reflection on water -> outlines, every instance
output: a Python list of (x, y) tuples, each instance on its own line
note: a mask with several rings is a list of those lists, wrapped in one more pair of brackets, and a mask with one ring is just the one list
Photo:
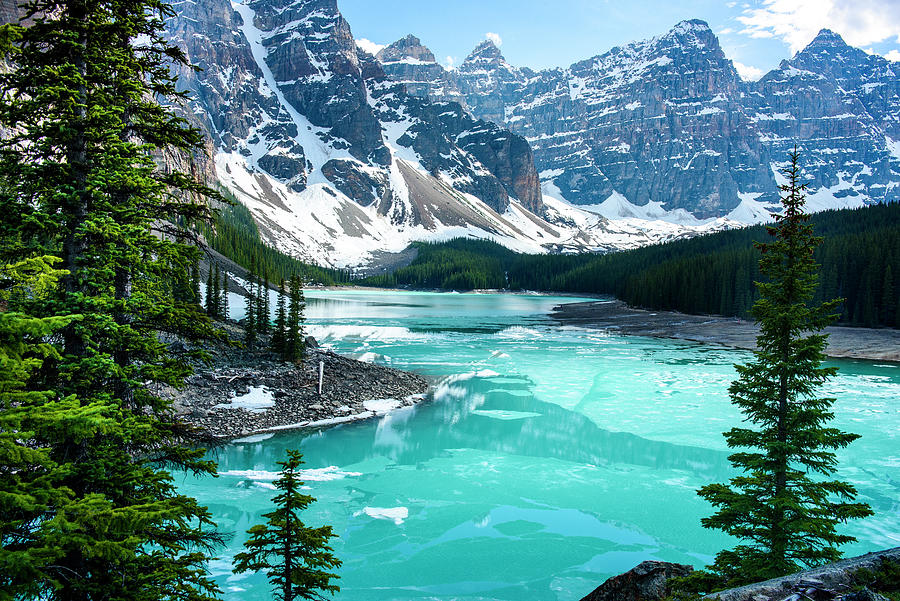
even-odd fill
[[(210, 507), (222, 529), (235, 535), (211, 568), (229, 600), (269, 599), (268, 586), (261, 575), (230, 576), (230, 560), (245, 538), (243, 533), (269, 509), (275, 471), (287, 448), (303, 448), (306, 485), (319, 500), (306, 515), (309, 524), (331, 523), (340, 537), (334, 547), (343, 561), (340, 600), (461, 599), (578, 600), (605, 578), (628, 569), (647, 558), (703, 565), (729, 541), (722, 534), (700, 528), (700, 519), (711, 511), (694, 493), (701, 484), (728, 479), (731, 472), (721, 433), (741, 419), (726, 398), (734, 362), (746, 360), (746, 353), (681, 342), (624, 337), (550, 325), (542, 317), (552, 306), (569, 299), (524, 296), (349, 292), (308, 294), (310, 331), (338, 352), (418, 371), (438, 382), (425, 403), (375, 420), (317, 432), (285, 432), (229, 444), (216, 453), (222, 475), (216, 479), (183, 479), (182, 487)], [(837, 362), (842, 371), (826, 391), (839, 397), (835, 410), (840, 426), (864, 435), (841, 456), (841, 476), (854, 482), (878, 515), (849, 529), (860, 540), (849, 553), (897, 545), (900, 452), (898, 448), (900, 369), (863, 362)]]

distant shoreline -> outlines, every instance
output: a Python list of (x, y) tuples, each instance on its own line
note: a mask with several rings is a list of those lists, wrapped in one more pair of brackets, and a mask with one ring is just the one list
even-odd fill
[[(647, 336), (692, 341), (750, 350), (756, 349), (755, 341), (758, 329), (754, 322), (735, 318), (695, 315), (664, 311), (652, 311), (633, 308), (618, 300), (607, 300), (564, 304), (554, 307), (549, 317), (558, 323), (608, 331), (625, 335)], [(900, 362), (900, 329), (831, 326), (826, 329), (829, 337), (826, 353), (831, 358), (858, 359), (876, 361)]]

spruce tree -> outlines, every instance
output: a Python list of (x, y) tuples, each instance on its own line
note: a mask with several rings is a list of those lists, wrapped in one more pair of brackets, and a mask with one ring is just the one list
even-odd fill
[(213, 266), (210, 263), (205, 290), (205, 302), (206, 300), (205, 308), (207, 315), (213, 318), (215, 317), (216, 309), (217, 306), (215, 300), (217, 298), (216, 289), (215, 291), (216, 286), (214, 278)]
[(257, 319), (260, 333), (264, 334), (268, 334), (270, 327), (269, 294), (269, 281), (267, 276), (265, 279), (257, 278), (257, 284), (259, 293), (257, 307)]
[(857, 491), (849, 483), (832, 479), (836, 468), (835, 452), (859, 437), (828, 426), (834, 399), (817, 396), (817, 389), (836, 373), (836, 368), (822, 366), (827, 337), (821, 330), (834, 320), (838, 300), (811, 305), (818, 278), (813, 254), (821, 239), (814, 236), (804, 209), (804, 186), (800, 184), (799, 155), (795, 148), (785, 174), (788, 182), (781, 187), (783, 211), (768, 230), (774, 241), (756, 244), (761, 252), (760, 271), (766, 280), (757, 284), (760, 297), (751, 310), (760, 327), (754, 359), (746, 365), (736, 365), (739, 378), (728, 388), (731, 398), (754, 428), (733, 428), (724, 434), (729, 447), (738, 450), (728, 458), (741, 473), (726, 484), (709, 484), (697, 492), (717, 509), (716, 514), (702, 520), (703, 527), (719, 529), (741, 540), (734, 549), (718, 553), (713, 568), (728, 586), (768, 579), (840, 558), (839, 545), (855, 540), (850, 536), (836, 532), (837, 524), (872, 514), (867, 504), (853, 502)]
[(263, 515), (267, 523), (253, 526), (248, 532), (251, 538), (244, 545), (246, 550), (235, 555), (234, 572), (265, 572), (275, 588), (275, 597), (282, 601), (292, 601), (296, 599), (322, 599), (325, 593), (335, 594), (340, 588), (331, 582), (340, 576), (328, 571), (341, 566), (341, 561), (334, 556), (328, 540), (334, 536), (331, 526), (315, 528), (306, 526), (299, 515), (316, 500), (313, 496), (301, 493), (304, 483), (300, 479), (299, 469), (302, 464), (302, 454), (294, 450), (287, 450), (288, 460), (278, 464), (282, 466), (281, 477), (273, 483), (279, 492), (273, 499), (277, 509)]
[(284, 280), (282, 278), (279, 287), (275, 321), (273, 326), (274, 330), (271, 339), (271, 350), (283, 358), (285, 353), (287, 322), (285, 286)]
[[(22, 595), (45, 599), (175, 599), (202, 601), (214, 599), (216, 588), (206, 574), (206, 561), (218, 540), (207, 510), (176, 490), (169, 469), (184, 469), (201, 475), (213, 471), (200, 448), (183, 446), (192, 434), (173, 417), (169, 402), (151, 394), (158, 384), (179, 386), (190, 369), (187, 359), (202, 357), (202, 351), (173, 354), (163, 341), (175, 337), (194, 342), (217, 335), (195, 305), (176, 298), (176, 285), (200, 254), (188, 244), (190, 223), (209, 219), (205, 187), (180, 172), (158, 170), (153, 153), (164, 149), (189, 152), (200, 146), (200, 135), (156, 101), (160, 96), (179, 101), (171, 67), (187, 63), (184, 54), (161, 39), (163, 22), (175, 12), (162, 0), (34, 0), (25, 4), (27, 24), (2, 27), (6, 69), (0, 76), (0, 215), (0, 251), (6, 264), (47, 255), (58, 257), (58, 285), (45, 295), (21, 295), (9, 301), (10, 312), (29, 316), (31, 331), (21, 330), (26, 344), (57, 319), (52, 348), (32, 346), (43, 358), (39, 369), (13, 371), (28, 395), (30, 416), (61, 412), (51, 419), (9, 424), (22, 446), (41, 454), (20, 454), (17, 474), (25, 481), (23, 494), (37, 494), (26, 515), (0, 510), (4, 531), (0, 559), (5, 579), (29, 582)], [(6, 536), (10, 518), (17, 519), (26, 537)], [(3, 407), (4, 421), (19, 408)], [(4, 485), (19, 486), (15, 477)]]
[(245, 336), (245, 342), (248, 347), (252, 347), (255, 343), (257, 335), (257, 313), (255, 308), (257, 291), (254, 286), (251, 276), (245, 300), (245, 318), (244, 322)]
[(62, 554), (56, 542), (58, 521), (45, 519), (54, 507), (74, 505), (72, 496), (62, 485), (66, 477), (66, 466), (54, 461), (50, 449), (33, 444), (35, 440), (51, 439), (53, 430), (65, 428), (83, 437), (112, 426), (107, 414), (109, 405), (101, 400), (84, 406), (73, 396), (62, 398), (54, 390), (41, 390), (29, 385), (35, 374), (47, 364), (61, 359), (58, 350), (46, 340), (79, 317), (36, 317), (15, 310), (22, 301), (15, 296), (43, 298), (63, 273), (51, 267), (60, 260), (56, 257), (46, 256), (29, 259), (0, 267), (0, 302), (4, 310), (0, 311), (0, 546), (0, 590), (3, 598), (36, 598), (47, 589), (42, 576)]
[(192, 262), (191, 273), (191, 282), (192, 300), (194, 304), (200, 306), (201, 302), (200, 289), (199, 257)]
[(228, 275), (226, 270), (222, 270), (221, 294), (219, 300), (219, 319), (227, 320), (229, 315), (228, 296)]
[(283, 355), (283, 360), (294, 363), (299, 363), (303, 359), (305, 352), (305, 334), (303, 326), (305, 309), (305, 300), (302, 287), (302, 282), (299, 276), (293, 275), (290, 281), (289, 305), (285, 335), (285, 349)]

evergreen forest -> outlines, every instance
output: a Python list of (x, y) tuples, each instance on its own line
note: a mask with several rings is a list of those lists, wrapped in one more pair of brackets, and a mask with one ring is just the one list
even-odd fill
[[(758, 266), (759, 252), (753, 244), (766, 238), (765, 226), (760, 225), (609, 254), (549, 255), (521, 255), (490, 241), (459, 239), (437, 244), (415, 243), (419, 255), (411, 264), (386, 275), (373, 276), (356, 282), (363, 285), (451, 290), (492, 289), (550, 291), (589, 294), (610, 294), (636, 307), (699, 314), (747, 317), (758, 296), (754, 282), (760, 279)], [(828, 211), (810, 216), (815, 233), (824, 239), (814, 255), (821, 267), (821, 284), (816, 290), (813, 302), (842, 297), (839, 321), (845, 325), (897, 327), (900, 323), (898, 299), (900, 288), (900, 204), (885, 204), (850, 210)]]

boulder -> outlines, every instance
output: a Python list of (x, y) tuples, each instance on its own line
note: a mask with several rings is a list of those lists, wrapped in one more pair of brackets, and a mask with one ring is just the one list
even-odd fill
[(667, 595), (667, 581), (672, 578), (688, 576), (693, 570), (692, 566), (658, 561), (644, 561), (630, 571), (609, 579), (580, 601), (658, 601)]

